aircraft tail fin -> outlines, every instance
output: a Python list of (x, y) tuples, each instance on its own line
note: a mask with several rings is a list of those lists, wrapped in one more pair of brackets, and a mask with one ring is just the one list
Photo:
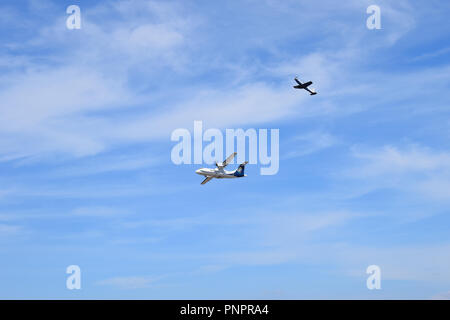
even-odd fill
[(306, 90), (310, 92), (310, 95), (315, 95), (318, 93), (314, 90), (316, 89), (310, 88)]
[(242, 163), (234, 173), (235, 176), (238, 177), (243, 177), (244, 175), (245, 166), (248, 162), (249, 161), (244, 161), (246, 162)]

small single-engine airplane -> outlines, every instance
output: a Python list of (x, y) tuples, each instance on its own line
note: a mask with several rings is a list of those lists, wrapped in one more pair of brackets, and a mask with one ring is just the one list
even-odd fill
[(314, 91), (314, 89), (310, 88), (312, 89), (307, 88), (313, 83), (310, 81), (302, 84), (297, 78), (293, 79), (296, 81), (298, 85), (294, 86), (293, 87), (293, 88), (298, 89), (303, 89), (309, 92), (311, 96), (312, 95), (316, 95), (318, 93)]
[(232, 171), (225, 171), (224, 169), (233, 159), (237, 153), (235, 152), (228, 157), (225, 161), (220, 164), (216, 162), (216, 168), (202, 168), (195, 171), (197, 174), (202, 175), (206, 177), (201, 184), (205, 184), (214, 178), (220, 179), (225, 178), (239, 178), (248, 176), (244, 174), (245, 165), (249, 162), (246, 161), (240, 165), (236, 170)]

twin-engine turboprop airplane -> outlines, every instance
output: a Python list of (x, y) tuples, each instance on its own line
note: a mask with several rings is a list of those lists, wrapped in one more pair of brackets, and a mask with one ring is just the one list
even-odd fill
[(225, 178), (236, 178), (247, 177), (244, 173), (245, 166), (248, 162), (247, 160), (239, 166), (236, 170), (232, 171), (227, 171), (223, 169), (233, 160), (237, 153), (235, 152), (228, 157), (225, 161), (220, 164), (216, 162), (216, 168), (202, 168), (195, 171), (197, 174), (202, 175), (206, 177), (201, 184), (205, 184), (214, 178), (220, 179)]
[(311, 96), (312, 95), (316, 95), (318, 93), (313, 90), (315, 89), (308, 89), (308, 88), (312, 83), (313, 82), (309, 81), (305, 83), (301, 83), (297, 78), (293, 79), (296, 81), (298, 85), (294, 86), (292, 86), (296, 89), (303, 89), (309, 92)]

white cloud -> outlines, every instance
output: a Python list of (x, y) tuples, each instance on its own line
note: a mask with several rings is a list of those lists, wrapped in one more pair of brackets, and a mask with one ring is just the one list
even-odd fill
[(334, 245), (327, 249), (323, 248), (323, 253), (335, 261), (340, 267), (342, 271), (354, 276), (366, 277), (365, 272), (365, 268), (372, 264), (380, 266), (382, 274), (382, 279), (389, 280), (403, 280), (428, 281), (438, 283), (450, 283), (450, 245), (446, 244), (414, 245), (379, 247), (340, 244)]
[(23, 226), (4, 224), (0, 224), (0, 237), (7, 237), (17, 235), (22, 233), (23, 231)]
[(346, 174), (358, 179), (363, 179), (381, 187), (392, 187), (402, 191), (418, 193), (429, 198), (441, 200), (449, 200), (450, 162), (450, 152), (442, 151), (438, 151), (428, 148), (415, 145), (402, 148), (391, 146), (387, 146), (377, 149), (368, 149), (354, 148), (353, 153), (354, 157), (359, 160), (361, 166), (348, 169)]
[(103, 120), (94, 117), (86, 118), (83, 113), (116, 108), (126, 106), (135, 100), (124, 84), (107, 78), (97, 72), (86, 69), (79, 69), (71, 67), (47, 71), (36, 71), (11, 79), (11, 84), (0, 89), (0, 97), (2, 103), (0, 110), (0, 148), (3, 155), (15, 155), (19, 157), (43, 152), (62, 151), (78, 156), (92, 154), (104, 150), (108, 134)]
[(444, 152), (438, 152), (431, 150), (431, 149), (413, 145), (403, 150), (393, 146), (386, 146), (377, 150), (370, 150), (366, 152), (359, 150), (354, 150), (354, 157), (361, 159), (368, 160), (368, 164), (364, 169), (367, 175), (376, 175), (384, 173), (420, 172), (446, 169), (450, 169), (450, 153)]
[(304, 98), (294, 94), (286, 89), (269, 86), (263, 83), (256, 83), (235, 88), (230, 88), (218, 90), (210, 90), (194, 96), (187, 102), (170, 108), (170, 112), (166, 112), (158, 114), (152, 113), (124, 125), (116, 130), (117, 135), (134, 140), (143, 140), (158, 137), (169, 137), (172, 130), (179, 128), (185, 128), (192, 129), (194, 120), (203, 120), (204, 127), (223, 128), (232, 128), (236, 126), (253, 125), (283, 118), (287, 116), (302, 113), (304, 109), (298, 104)]
[(284, 158), (292, 158), (299, 157), (311, 154), (330, 147), (335, 145), (339, 142), (337, 138), (330, 134), (326, 132), (318, 131), (315, 131), (300, 135), (295, 137), (288, 143), (287, 147), (289, 151), (285, 154)]
[(450, 300), (450, 291), (442, 293), (439, 293), (431, 297), (431, 300)]
[[(79, 160), (74, 164), (65, 164), (54, 169), (47, 173), (47, 176), (54, 177), (59, 177), (82, 176), (118, 172), (139, 170), (152, 167), (157, 166), (162, 162), (161, 158), (150, 155), (142, 154), (130, 155), (126, 155), (103, 157), (88, 158), (84, 161)], [(16, 161), (16, 165), (24, 165), (29, 164), (28, 159), (21, 161)]]
[(132, 45), (132, 46), (143, 47), (149, 49), (155, 48), (160, 49), (164, 49), (169, 48), (178, 44), (182, 43), (183, 38), (181, 34), (173, 30), (168, 29), (161, 25), (144, 25), (137, 28), (133, 30), (131, 34), (127, 37)]
[(83, 217), (83, 216), (90, 217), (114, 217), (123, 215), (128, 213), (129, 212), (114, 207), (100, 206), (92, 206), (90, 207), (80, 207), (73, 210), (72, 213), (74, 216), (78, 216)]
[(146, 276), (142, 277), (136, 276), (138, 277), (116, 277), (103, 280), (97, 282), (97, 285), (118, 287), (124, 289), (138, 289), (150, 287), (158, 278), (154, 277), (150, 277)]
[(441, 176), (432, 177), (428, 179), (423, 181), (417, 185), (417, 190), (421, 193), (427, 196), (432, 199), (439, 200), (448, 201), (450, 198), (450, 175), (445, 175)]
[(450, 249), (449, 245), (395, 246), (384, 247), (366, 246), (361, 246), (353, 244), (339, 243), (315, 243), (303, 241), (296, 241), (276, 247), (259, 248), (252, 250), (230, 251), (205, 255), (201, 257), (211, 263), (221, 263), (231, 267), (242, 265), (273, 265), (289, 263), (304, 265), (321, 265), (326, 264), (334, 273), (361, 278), (362, 282), (367, 278), (366, 267), (373, 264), (380, 266), (382, 274), (382, 280), (397, 280), (426, 281), (432, 283), (450, 283)]
[[(168, 137), (169, 132), (178, 127), (189, 127), (193, 120), (202, 119), (207, 127), (225, 127), (251, 125), (301, 116), (321, 116), (325, 114), (343, 114), (353, 107), (337, 108), (327, 97), (344, 93), (341, 88), (333, 93), (334, 83), (349, 80), (348, 62), (360, 57), (365, 47), (358, 46), (366, 31), (351, 36), (359, 41), (342, 41), (338, 50), (327, 51), (326, 47), (319, 53), (305, 52), (295, 58), (277, 56), (275, 65), (263, 66), (256, 76), (247, 72), (239, 83), (220, 84), (218, 89), (208, 84), (192, 85), (193, 94), (182, 94), (183, 102), (172, 102), (174, 88), (170, 87), (156, 92), (142, 91), (146, 84), (139, 84), (139, 88), (130, 86), (136, 71), (142, 78), (151, 80), (165, 78), (167, 73), (177, 75), (202, 73), (214, 67), (223, 69), (223, 57), (205, 42), (197, 41), (206, 31), (196, 29), (207, 17), (190, 12), (173, 4), (150, 1), (122, 1), (112, 4), (103, 4), (83, 10), (83, 28), (77, 33), (61, 29), (62, 17), (38, 30), (38, 37), (20, 44), (24, 47), (53, 47), (57, 55), (49, 58), (49, 66), (36, 65), (25, 72), (4, 75), (1, 83), (8, 83), (0, 89), (0, 98), (5, 104), (0, 110), (0, 149), (4, 158), (19, 157), (60, 151), (77, 157), (96, 154), (122, 143), (139, 142)], [(313, 77), (323, 98), (318, 97), (313, 108), (309, 98), (294, 91), (288, 83), (255, 81), (256, 77), (264, 73), (281, 78), (298, 73), (306, 77)], [(237, 78), (241, 76), (240, 70), (251, 68), (247, 63), (225, 61)], [(201, 44), (207, 56), (198, 60), (192, 43)], [(155, 105), (150, 98), (158, 94), (166, 97), (161, 105)], [(133, 111), (122, 117), (113, 112), (132, 107)], [(325, 14), (331, 14), (336, 9), (337, 5), (329, 1)], [(353, 88), (351, 92), (366, 92), (368, 88)], [(399, 10), (387, 9), (387, 15), (396, 14)], [(358, 4), (351, 3), (352, 10), (360, 9)], [(267, 35), (269, 43), (273, 44), (273, 39)], [(220, 55), (217, 61), (210, 57)], [(202, 70), (192, 70), (200, 65)], [(412, 13), (406, 10), (404, 16)]]

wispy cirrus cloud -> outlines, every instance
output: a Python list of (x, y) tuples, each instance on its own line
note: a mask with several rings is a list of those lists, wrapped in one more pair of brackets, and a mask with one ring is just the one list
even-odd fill
[[(83, 10), (83, 28), (76, 33), (65, 30), (63, 16), (40, 28), (37, 37), (20, 45), (41, 48), (50, 45), (57, 50), (55, 55), (47, 60), (47, 67), (33, 63), (23, 71), (13, 71), (0, 95), (6, 106), (1, 109), (3, 133), (0, 146), (5, 156), (20, 157), (42, 153), (63, 152), (77, 157), (101, 153), (119, 144), (140, 142), (167, 136), (168, 132), (193, 120), (200, 114), (209, 125), (219, 127), (256, 124), (306, 115), (322, 115), (342, 111), (332, 107), (326, 98), (312, 109), (305, 98), (278, 84), (263, 82), (249, 73), (233, 86), (223, 82), (240, 75), (243, 68), (257, 69), (257, 65), (240, 62), (221, 63), (222, 54), (206, 41), (210, 37), (201, 26), (209, 20), (199, 14), (187, 14), (175, 4), (150, 1), (121, 2), (96, 5)], [(278, 77), (301, 72), (306, 76), (314, 74), (315, 80), (324, 92), (337, 80), (345, 79), (348, 58), (357, 58), (364, 48), (344, 41), (339, 49), (328, 50), (326, 45), (321, 53), (307, 51), (298, 55), (284, 57), (274, 53), (276, 63), (272, 71), (278, 70)], [(192, 75), (207, 73), (212, 65), (219, 70), (228, 65), (226, 77), (219, 77), (220, 90), (207, 83), (196, 84), (193, 89), (200, 94), (181, 93), (186, 103), (172, 100), (172, 86), (161, 88), (158, 79), (164, 82), (184, 78), (187, 83)], [(119, 117), (116, 112), (134, 108), (136, 116)], [(162, 92), (167, 101), (160, 105), (151, 100)], [(263, 38), (273, 44), (277, 41), (268, 34), (262, 34)], [(389, 5), (388, 16), (401, 12)], [(329, 10), (343, 9), (328, 1)], [(284, 30), (286, 38), (294, 37), (292, 31)], [(230, 37), (231, 29), (222, 36), (224, 41)], [(149, 113), (142, 106), (150, 100)], [(316, 12), (311, 6), (305, 5), (303, 9)], [(357, 38), (363, 40), (364, 30), (360, 31)], [(353, 3), (349, 7), (355, 10), (360, 8)], [(158, 93), (153, 92), (152, 86), (158, 87)], [(300, 33), (304, 28), (292, 28)], [(210, 58), (219, 55), (219, 61)], [(141, 83), (132, 88), (131, 83)], [(167, 69), (172, 75), (167, 78)], [(319, 28), (318, 32), (327, 32)], [(27, 112), (27, 117), (20, 116)]]
[(75, 209), (72, 211), (72, 215), (82, 217), (112, 217), (124, 215), (128, 213), (122, 209), (122, 210), (115, 207), (99, 206), (92, 206), (90, 207), (79, 207)]
[(287, 145), (287, 147), (289, 150), (284, 157), (286, 159), (298, 157), (305, 156), (333, 146), (339, 143), (339, 139), (332, 135), (326, 132), (320, 131), (307, 132), (309, 133), (299, 135), (293, 138)]
[(5, 224), (0, 224), (0, 237), (6, 237), (18, 235), (23, 233), (24, 230), (22, 226), (17, 225)]
[(103, 280), (96, 282), (97, 285), (104, 286), (108, 286), (117, 287), (123, 289), (139, 289), (146, 288), (150, 287), (153, 283), (159, 279), (158, 277), (138, 276), (132, 276), (128, 277), (115, 277)]
[(450, 186), (450, 152), (444, 151), (434, 150), (430, 148), (417, 145), (411, 145), (401, 148), (393, 146), (386, 146), (376, 149), (353, 148), (353, 156), (359, 161), (359, 165), (347, 171), (347, 174), (359, 179), (366, 179), (381, 187), (393, 187), (403, 191), (414, 192), (435, 200), (448, 200), (450, 195), (448, 191)]
[(415, 172), (437, 172), (442, 173), (442, 170), (446, 171), (450, 170), (450, 152), (436, 151), (429, 148), (416, 145), (412, 145), (406, 148), (400, 148), (388, 145), (378, 149), (365, 151), (363, 150), (354, 149), (354, 157), (368, 162), (358, 172), (358, 174), (376, 176), (380, 174), (399, 174)]
[(429, 299), (434, 300), (450, 300), (450, 291), (447, 292), (439, 293), (435, 295), (434, 295)]
[[(263, 279), (277, 272), (288, 277), (288, 287), (300, 276), (296, 267), (309, 266), (344, 277), (361, 277), (364, 286), (366, 264), (379, 263), (388, 280), (448, 282), (448, 248), (446, 235), (439, 234), (439, 226), (447, 224), (445, 213), (414, 232), (399, 216), (412, 216), (419, 210), (431, 215), (447, 210), (449, 166), (442, 130), (448, 135), (449, 67), (444, 50), (436, 54), (439, 59), (409, 59), (433, 51), (432, 41), (442, 43), (448, 5), (441, 2), (379, 1), (382, 11), (382, 30), (370, 31), (365, 27), (366, 9), (371, 0), (338, 2), (327, 0), (318, 3), (293, 1), (232, 1), (225, 4), (134, 0), (82, 5), (82, 30), (65, 30), (65, 11), (53, 2), (32, 1), (29, 9), (0, 10), (4, 44), (0, 52), (0, 152), (3, 196), (0, 230), (11, 236), (32, 229), (32, 240), (23, 247), (2, 247), (2, 253), (11, 251), (4, 261), (17, 261), (37, 248), (60, 259), (90, 261), (90, 271), (103, 270), (106, 264), (113, 277), (96, 282), (100, 287), (149, 288), (158, 280), (151, 276), (125, 276), (137, 274), (127, 267), (149, 263), (160, 271), (169, 267), (186, 276), (192, 269), (212, 274), (228, 269), (219, 276), (230, 286), (246, 276), (239, 272), (248, 267)], [(193, 120), (200, 120), (209, 128), (261, 126), (282, 129), (282, 144), (295, 148), (284, 160), (279, 175), (270, 178), (254, 176), (250, 165), (248, 179), (232, 184), (213, 184), (201, 189), (191, 187), (198, 183), (189, 167), (175, 167), (168, 161), (170, 132), (177, 127), (191, 128)], [(292, 89), (293, 76), (313, 81), (319, 94), (313, 98)], [(201, 276), (193, 287), (185, 285), (184, 297), (192, 295), (187, 290), (206, 284)]]

